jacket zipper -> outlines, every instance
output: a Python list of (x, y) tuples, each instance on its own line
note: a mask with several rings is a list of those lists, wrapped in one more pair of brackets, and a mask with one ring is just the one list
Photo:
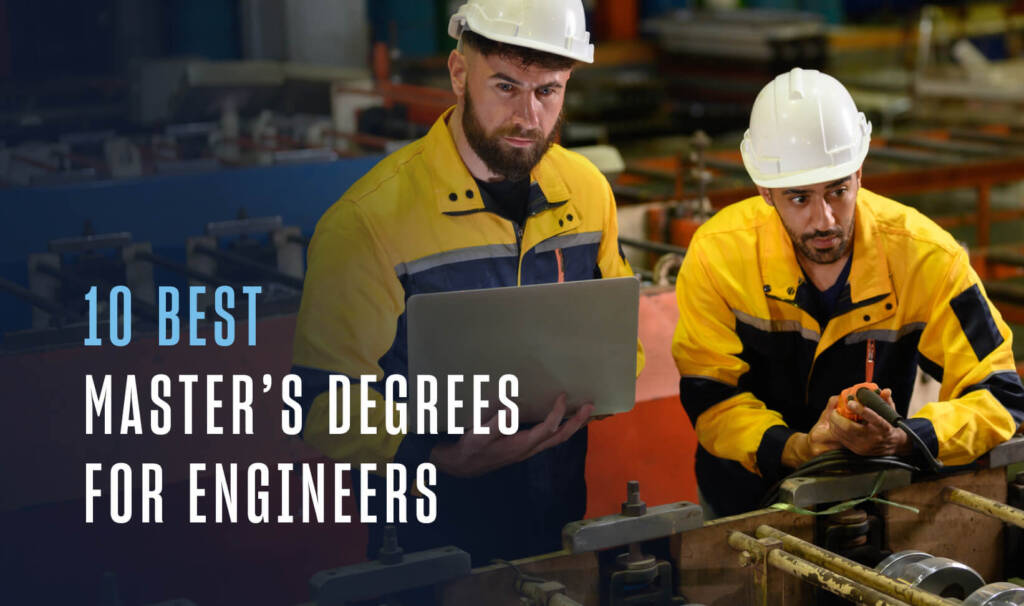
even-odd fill
[[(805, 390), (804, 407), (806, 408), (809, 406), (810, 384), (812, 380), (818, 356), (817, 353), (817, 344), (815, 347), (815, 352), (812, 357), (812, 361), (805, 384)], [(824, 337), (825, 332), (819, 324), (819, 338), (818, 345)]]
[(513, 223), (514, 232), (516, 239), (517, 265), (517, 286), (521, 286), (522, 255), (522, 240), (524, 232), (524, 227), (517, 224)]
[[(865, 382), (873, 382), (875, 363), (876, 342), (873, 338), (867, 340), (866, 347), (865, 370)], [(805, 407), (809, 405), (809, 389), (818, 356), (815, 353), (805, 386)], [(818, 341), (825, 335), (823, 330)]]

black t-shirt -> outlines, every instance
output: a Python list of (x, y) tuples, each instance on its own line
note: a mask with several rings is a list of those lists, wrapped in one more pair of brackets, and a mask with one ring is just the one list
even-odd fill
[(808, 289), (811, 295), (807, 311), (817, 320), (822, 330), (834, 315), (845, 292), (848, 298), (848, 280), (852, 263), (853, 254), (850, 254), (840, 274), (833, 285), (823, 291), (819, 291), (806, 274)]
[(480, 189), (484, 205), (487, 210), (513, 222), (518, 226), (522, 227), (526, 218), (530, 186), (529, 178), (517, 181), (504, 180), (491, 182), (475, 179)]

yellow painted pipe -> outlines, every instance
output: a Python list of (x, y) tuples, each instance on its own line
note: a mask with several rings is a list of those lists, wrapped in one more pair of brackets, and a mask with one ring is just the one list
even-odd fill
[(1001, 502), (958, 488), (947, 486), (942, 493), (943, 500), (990, 516), (1024, 529), (1024, 511)]
[(895, 597), (913, 606), (953, 606), (959, 603), (950, 601), (933, 594), (888, 577), (873, 569), (855, 562), (830, 551), (766, 525), (760, 525), (756, 531), (757, 537), (771, 537), (781, 541), (785, 549), (811, 562), (841, 574), (851, 579)]
[(753, 538), (735, 530), (729, 536), (729, 544), (735, 549), (753, 554), (754, 558), (758, 560), (762, 558), (771, 566), (793, 576), (852, 602), (873, 606), (909, 606), (904, 602), (896, 599), (892, 596), (808, 561), (778, 548), (768, 548)]

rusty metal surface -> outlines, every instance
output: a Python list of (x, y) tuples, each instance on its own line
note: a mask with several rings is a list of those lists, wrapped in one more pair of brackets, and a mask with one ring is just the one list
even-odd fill
[[(683, 594), (692, 602), (713, 606), (734, 606), (746, 603), (754, 584), (751, 572), (740, 565), (736, 553), (727, 543), (729, 533), (736, 530), (750, 535), (759, 524), (770, 524), (807, 540), (812, 538), (814, 521), (811, 517), (769, 509), (764, 509), (707, 522), (703, 527), (674, 537), (671, 546), (672, 558), (676, 562), (679, 592)], [(779, 580), (784, 604), (814, 604), (814, 592), (812, 587), (784, 573)]]
[[(882, 506), (885, 519), (888, 548), (897, 551), (911, 548), (960, 561), (976, 570), (987, 582), (999, 579), (1002, 573), (1002, 523), (988, 516), (945, 502), (941, 495), (946, 486), (957, 486), (998, 501), (1006, 501), (1005, 470), (1000, 468), (956, 475), (918, 483), (891, 491), (886, 496), (889, 500), (918, 507), (921, 513), (917, 514), (899, 508)], [(706, 522), (702, 527), (675, 535), (670, 540), (676, 590), (691, 602), (714, 606), (753, 604), (758, 595), (753, 566), (741, 566), (741, 556), (728, 543), (729, 534), (735, 530), (753, 536), (759, 526), (766, 525), (805, 542), (813, 541), (814, 518), (787, 512), (767, 509)], [(575, 554), (562, 551), (515, 562), (524, 572), (564, 584), (567, 596), (585, 606), (599, 606), (599, 569), (596, 554)], [(441, 589), (442, 605), (493, 604), (497, 606), (520, 606), (514, 586), (516, 573), (506, 565), (475, 569), (471, 575), (448, 583)], [(800, 577), (765, 569), (760, 574), (769, 581), (763, 602), (793, 606), (815, 604), (813, 584), (823, 580), (822, 576)], [(905, 592), (901, 597), (908, 603), (933, 605), (944, 603), (908, 599)], [(799, 553), (800, 558), (823, 567), (828, 566)]]
[(1007, 492), (1005, 469), (997, 468), (939, 478), (928, 482), (921, 482), (887, 493), (886, 498), (898, 503), (914, 506), (920, 510), (919, 514), (894, 507), (884, 506), (886, 522), (885, 530), (889, 549), (896, 551), (914, 549), (960, 561), (976, 570), (987, 581), (999, 579), (1003, 571), (1003, 525), (999, 520), (944, 502), (941, 493), (946, 486), (959, 487), (1004, 503)]
[[(679, 591), (692, 602), (713, 606), (734, 606), (747, 603), (746, 597), (752, 586), (751, 573), (740, 566), (736, 553), (727, 545), (728, 532), (735, 530), (751, 533), (759, 524), (768, 523), (810, 540), (813, 532), (813, 520), (808, 517), (774, 510), (760, 510), (707, 523), (702, 527), (675, 535), (671, 539), (671, 556), (676, 565), (673, 579)], [(564, 584), (567, 596), (586, 606), (599, 606), (598, 569), (597, 557), (594, 553), (571, 554), (565, 550), (512, 562), (525, 573)], [(452, 606), (468, 604), (485, 604), (496, 606), (519, 606), (519, 596), (514, 587), (516, 576), (514, 569), (504, 565), (495, 565), (473, 570), (470, 575), (447, 583), (440, 590), (441, 604)], [(813, 587), (781, 572), (776, 585), (785, 605), (813, 604)]]

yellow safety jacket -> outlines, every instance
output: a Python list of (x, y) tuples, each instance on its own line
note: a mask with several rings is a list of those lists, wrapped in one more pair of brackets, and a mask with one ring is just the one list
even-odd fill
[[(353, 409), (352, 433), (342, 436), (328, 434), (327, 377), (333, 372), (350, 376), (352, 402), (359, 402), (358, 378), (369, 373), (381, 379), (375, 395), (380, 403), (384, 377), (394, 374), (407, 375), (405, 302), (414, 294), (633, 275), (618, 245), (616, 208), (609, 184), (597, 168), (581, 156), (554, 144), (532, 171), (527, 217), (521, 231), (514, 223), (486, 210), (482, 194), (456, 149), (447, 124), (449, 109), (424, 137), (389, 155), (358, 181), (320, 219), (309, 247), (307, 270), (294, 343), (294, 370), (302, 375), (307, 408), (303, 439), (325, 454), (340, 461), (383, 464), (392, 460), (412, 466), (427, 460), (437, 439), (427, 436), (386, 434), (383, 405), (373, 408), (367, 424), (378, 429), (378, 435), (358, 435), (362, 420)], [(476, 559), (488, 554), (509, 558), (559, 548), (560, 525), (583, 516), (585, 504), (584, 466), (587, 438), (585, 429), (565, 443), (520, 463), (469, 481), (440, 475), (436, 488), (441, 536), (424, 537), (423, 543), (446, 541), (469, 549)], [(407, 551), (413, 546), (407, 529), (401, 539)], [(638, 372), (644, 361), (638, 344)], [(586, 301), (580, 301), (580, 313), (586, 313)]]
[(824, 330), (809, 312), (817, 293), (799, 265), (790, 239), (776, 211), (757, 196), (724, 208), (696, 232), (681, 269), (676, 286), (680, 317), (671, 347), (681, 376), (679, 394), (698, 436), (697, 473), (701, 493), (719, 515), (753, 509), (769, 486), (787, 472), (781, 465), (782, 450), (791, 433), (809, 431), (832, 395), (865, 379), (869, 348), (873, 350), (873, 382), (892, 389), (897, 411), (906, 416), (917, 365), (941, 383), (940, 399), (923, 407), (908, 422), (945, 464), (962, 464), (972, 461), (1013, 434), (1017, 424), (1008, 409), (1024, 412), (1024, 392), (1013, 362), (1010, 330), (988, 300), (965, 252), (949, 234), (917, 211), (861, 188), (856, 207), (852, 263), (848, 283)]

